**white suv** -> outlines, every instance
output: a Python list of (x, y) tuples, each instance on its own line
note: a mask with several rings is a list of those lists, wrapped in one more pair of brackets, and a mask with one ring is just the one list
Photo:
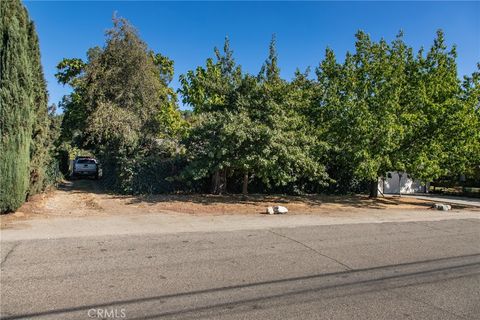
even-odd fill
[(97, 180), (99, 176), (99, 172), (98, 163), (96, 159), (87, 157), (78, 157), (74, 160), (73, 165), (72, 177), (86, 176), (95, 177)]

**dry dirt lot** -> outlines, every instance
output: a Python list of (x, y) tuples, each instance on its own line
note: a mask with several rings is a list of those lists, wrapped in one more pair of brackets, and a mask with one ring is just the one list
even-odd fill
[[(264, 213), (267, 206), (276, 205), (283, 205), (289, 208), (289, 215), (301, 214), (322, 215), (346, 215), (354, 209), (355, 213), (362, 212), (367, 213), (392, 210), (417, 210), (430, 210), (431, 201), (408, 198), (394, 197), (371, 199), (365, 196), (329, 196), (321, 195), (299, 196), (269, 195), (249, 195), (246, 199), (239, 195), (225, 195), (221, 196), (207, 195), (165, 195), (143, 196), (123, 196), (105, 193), (94, 180), (77, 180), (72, 182), (65, 182), (57, 189), (34, 197), (14, 214), (0, 216), (2, 228), (8, 228), (12, 222), (18, 222), (34, 218), (95, 216), (124, 215), (136, 215), (150, 213), (156, 213), (182, 215), (256, 215)], [(453, 209), (463, 209), (458, 206)]]

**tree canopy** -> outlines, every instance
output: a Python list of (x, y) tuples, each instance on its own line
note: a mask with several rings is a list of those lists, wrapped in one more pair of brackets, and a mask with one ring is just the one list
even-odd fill
[(106, 32), (106, 42), (103, 48), (95, 47), (87, 51), (88, 60), (84, 62), (77, 58), (64, 60), (59, 63), (57, 77), (60, 82), (72, 86), (75, 91), (64, 99), (62, 107), (66, 110), (62, 125), (65, 139), (75, 140), (82, 147), (90, 149), (103, 160), (106, 172), (113, 179), (112, 184), (116, 184), (120, 178), (119, 165), (138, 154), (148, 152), (157, 145), (160, 138), (177, 136), (184, 130), (185, 124), (177, 108), (175, 91), (168, 86), (173, 76), (173, 61), (162, 55), (153, 53), (140, 38), (137, 31), (123, 18), (113, 18), (113, 28)]
[(247, 193), (248, 183), (251, 178), (258, 178), (266, 185), (286, 185), (305, 178), (322, 180), (325, 176), (324, 167), (314, 158), (312, 150), (316, 141), (307, 134), (300, 115), (291, 108), (292, 102), (288, 94), (292, 89), (287, 82), (280, 78), (274, 37), (271, 43), (268, 57), (258, 76), (243, 74), (240, 67), (236, 64), (227, 38), (222, 53), (215, 48), (216, 59), (207, 59), (205, 67), (200, 67), (181, 77), (182, 87), (180, 91), (184, 97), (184, 101), (193, 107), (194, 114), (192, 128), (186, 141), (186, 148), (190, 161), (185, 172), (195, 179), (213, 175), (213, 192), (220, 193), (225, 191), (227, 176), (243, 175), (243, 192)]
[(88, 49), (86, 62), (79, 59), (65, 59), (59, 63), (57, 77), (60, 83), (72, 86), (73, 93), (65, 97), (61, 105), (65, 110), (62, 126), (62, 139), (91, 150), (109, 164), (117, 177), (134, 177), (136, 164), (151, 161), (149, 167), (168, 161), (178, 162), (169, 179), (186, 183), (184, 187), (198, 182), (202, 185), (211, 180), (210, 191), (216, 193), (231, 191), (247, 193), (250, 186), (260, 192), (279, 190), (283, 192), (362, 191), (369, 185), (371, 195), (376, 196), (378, 180), (393, 170), (427, 182), (443, 176), (452, 176), (479, 171), (479, 77), (477, 72), (460, 80), (457, 73), (456, 48), (446, 46), (443, 32), (439, 30), (430, 48), (417, 51), (405, 43), (402, 31), (390, 42), (383, 39), (374, 42), (364, 30), (356, 33), (354, 50), (339, 59), (330, 47), (314, 72), (297, 70), (291, 80), (284, 79), (281, 74), (275, 34), (271, 39), (266, 60), (256, 75), (245, 73), (235, 58), (228, 37), (221, 49), (214, 48), (212, 57), (206, 59), (205, 63), (179, 76), (179, 92), (184, 106), (192, 110), (178, 111), (177, 94), (170, 86), (174, 73), (174, 63), (168, 57), (150, 50), (127, 20), (114, 18), (114, 27), (107, 32), (105, 46)]
[(372, 190), (376, 190), (377, 179), (389, 171), (407, 172), (411, 175), (426, 182), (448, 174), (452, 175), (464, 173), (468, 164), (475, 158), (474, 146), (478, 146), (478, 119), (473, 108), (461, 98), (462, 90), (457, 74), (455, 47), (447, 51), (442, 30), (438, 31), (436, 39), (426, 56), (421, 49), (415, 56), (412, 48), (404, 44), (402, 32), (389, 45), (384, 39), (374, 43), (368, 35), (360, 31), (356, 36), (355, 52), (347, 55), (343, 64), (337, 63), (333, 52), (329, 50), (317, 71), (319, 94), (313, 109), (319, 110), (317, 124), (325, 123), (327, 128), (323, 131), (327, 141), (333, 146), (332, 156), (348, 169), (336, 168), (341, 171), (349, 171), (358, 178), (372, 181)]

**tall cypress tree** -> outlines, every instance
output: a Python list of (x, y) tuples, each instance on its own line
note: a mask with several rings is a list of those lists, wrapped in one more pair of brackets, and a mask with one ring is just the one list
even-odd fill
[(52, 142), (49, 136), (50, 124), (50, 120), (48, 116), (48, 99), (45, 81), (41, 64), (38, 38), (33, 23), (30, 23), (29, 30), (29, 45), (30, 57), (32, 60), (32, 77), (34, 86), (32, 94), (33, 102), (32, 106), (34, 119), (32, 130), (32, 141), (30, 151), (30, 160), (29, 189), (28, 194), (35, 194), (44, 190), (48, 183), (46, 169), (51, 165), (52, 159), (51, 154)]
[(31, 157), (44, 152), (45, 141), (37, 132), (48, 130), (48, 116), (46, 119), (46, 94), (45, 83), (40, 63), (38, 41), (33, 25), (26, 10), (19, 0), (0, 1), (0, 126), (0, 212), (14, 211), (24, 202), (28, 194), (42, 189), (34, 186), (30, 192), (30, 183), (31, 169), (35, 167), (44, 167), (43, 162), (30, 166)]

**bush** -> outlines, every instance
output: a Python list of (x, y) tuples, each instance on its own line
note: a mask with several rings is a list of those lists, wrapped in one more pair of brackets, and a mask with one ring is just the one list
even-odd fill
[(27, 195), (42, 191), (45, 185), (44, 176), (50, 146), (47, 142), (49, 123), (48, 119), (46, 86), (40, 62), (38, 39), (33, 23), (30, 19), (26, 10), (19, 0), (12, 1), (0, 1), (0, 35), (2, 42), (0, 49), (0, 193), (0, 212), (7, 212), (16, 210), (26, 199)]
[(125, 194), (158, 194), (167, 193), (200, 191), (202, 188), (202, 181), (191, 183), (180, 180), (178, 176), (185, 166), (186, 162), (184, 158), (180, 157), (163, 158), (157, 155), (144, 156), (146, 157), (139, 156), (132, 158), (118, 158), (113, 161), (109, 161), (102, 167), (103, 173), (102, 180), (104, 186), (108, 189)]

